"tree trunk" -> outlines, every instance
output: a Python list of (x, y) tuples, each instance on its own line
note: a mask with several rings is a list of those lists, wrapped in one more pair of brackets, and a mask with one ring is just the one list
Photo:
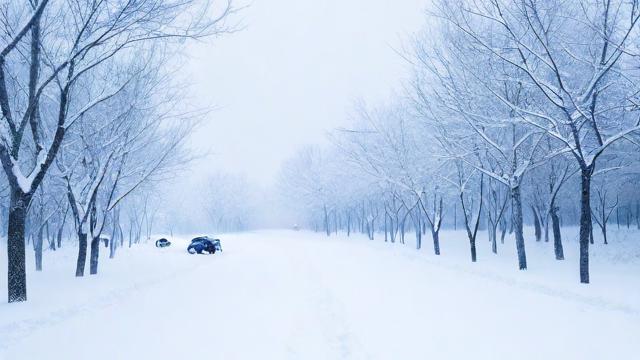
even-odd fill
[(374, 240), (375, 236), (375, 230), (376, 232), (375, 223), (375, 218), (371, 220), (371, 240)]
[[(390, 239), (391, 243), (395, 243), (397, 232), (398, 225), (396, 220), (395, 222), (393, 218), (390, 219), (391, 228)], [(397, 216), (396, 217), (397, 219)]]
[(42, 265), (43, 247), (43, 243), (44, 239), (43, 234), (43, 227), (41, 226), (38, 230), (37, 235), (36, 233), (36, 238), (34, 241), (35, 265), (36, 272), (37, 271), (42, 271)]
[(61, 249), (62, 237), (64, 229), (64, 223), (63, 223), (58, 230), (57, 235), (57, 247)]
[(592, 168), (590, 167), (581, 171), (581, 205), (580, 228), (579, 242), (580, 250), (580, 282), (587, 284), (589, 283), (589, 247), (590, 235), (592, 232), (591, 213), (590, 200), (590, 185), (592, 173)]
[(454, 230), (457, 230), (457, 205), (454, 205)]
[(112, 228), (111, 237), (109, 244), (110, 248), (109, 254), (109, 258), (112, 259), (115, 257), (115, 254), (118, 243), (117, 239), (118, 233), (119, 221), (119, 217), (118, 210), (117, 210), (115, 211), (114, 211)]
[(384, 230), (385, 236), (384, 241), (387, 242), (388, 240), (388, 217), (386, 211), (384, 217), (385, 218), (384, 223)]
[(50, 230), (49, 223), (47, 220), (46, 227), (46, 237), (48, 241), (49, 245), (49, 249), (53, 251), (56, 251), (56, 242), (54, 238), (52, 242), (52, 240)]
[[(115, 256), (117, 245), (118, 244), (114, 237), (112, 237), (110, 242), (109, 243), (109, 258), (112, 259), (115, 257)], [(114, 235), (116, 234), (116, 231), (113, 231)]]
[(512, 214), (511, 221), (509, 223), (509, 229), (508, 233), (511, 235), (514, 231), (513, 215), (513, 211), (512, 209)]
[(118, 231), (120, 242), (120, 246), (121, 248), (124, 247), (124, 234), (122, 228), (120, 224), (120, 222), (118, 222)]
[(414, 216), (416, 216), (416, 220), (414, 220), (415, 225), (416, 237), (416, 249), (419, 250), (421, 249), (422, 231), (422, 227), (419, 215), (418, 214)]
[(497, 223), (495, 224), (491, 224), (489, 231), (491, 243), (491, 248), (493, 253), (497, 255), (497, 228), (498, 224)]
[(26, 213), (29, 202), (29, 196), (25, 195), (19, 190), (12, 190), (8, 220), (8, 238), (7, 245), (8, 267), (8, 303), (26, 301), (27, 299), (25, 252), (25, 229)]
[(636, 221), (637, 229), (640, 230), (640, 202), (637, 202), (636, 205)]
[(524, 238), (523, 231), (523, 222), (522, 207), (520, 187), (519, 185), (511, 189), (512, 194), (513, 206), (513, 216), (512, 223), (514, 228), (516, 240), (516, 246), (518, 258), (519, 266), (520, 270), (527, 270), (526, 254)]
[(323, 207), (324, 211), (324, 221), (325, 231), (327, 236), (330, 236), (329, 217), (327, 210), (326, 205)]
[(556, 260), (564, 260), (564, 255), (560, 227), (560, 222), (557, 213), (558, 208), (552, 205), (550, 213), (552, 223), (554, 240), (554, 248), (555, 256)]
[(97, 274), (98, 270), (99, 253), (100, 245), (100, 238), (98, 237), (92, 237), (90, 251), (90, 275), (94, 275)]
[(626, 226), (628, 230), (630, 227), (630, 212), (629, 208), (627, 208), (626, 215)]
[(549, 242), (549, 218), (548, 215), (546, 219), (544, 222), (544, 234), (545, 242)]
[(437, 231), (433, 229), (431, 230), (433, 240), (434, 250), (435, 255), (440, 255), (439, 235), (439, 228), (438, 231)]
[(139, 244), (141, 239), (142, 232), (143, 226), (143, 222), (142, 220), (138, 223), (140, 224), (136, 224), (137, 228), (136, 229), (136, 235), (135, 240), (134, 238), (136, 244)]
[(475, 236), (472, 236), (469, 238), (470, 242), (470, 246), (471, 258), (472, 262), (476, 262), (477, 261), (476, 242)]
[(84, 271), (86, 262), (87, 250), (87, 234), (80, 231), (78, 233), (78, 254), (76, 270), (76, 277), (80, 277), (84, 276)]
[(533, 216), (534, 223), (535, 237), (537, 242), (541, 241), (541, 226), (539, 217), (537, 212), (535, 208), (533, 206), (531, 207)]

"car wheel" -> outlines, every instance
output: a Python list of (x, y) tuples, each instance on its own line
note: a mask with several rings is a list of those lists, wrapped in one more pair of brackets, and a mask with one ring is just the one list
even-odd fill
[(196, 251), (193, 247), (189, 246), (187, 250), (189, 254), (195, 254), (196, 252)]

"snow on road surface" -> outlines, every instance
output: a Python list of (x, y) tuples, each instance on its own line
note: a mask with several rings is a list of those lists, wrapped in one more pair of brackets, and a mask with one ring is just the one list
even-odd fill
[(597, 255), (594, 259), (594, 285), (577, 285), (577, 272), (570, 248), (565, 263), (542, 260), (550, 244), (529, 244), (531, 270), (524, 272), (515, 271), (515, 261), (508, 255), (495, 258), (480, 245), (479, 262), (472, 265), (466, 257), (464, 241), (443, 243), (443, 256), (435, 259), (428, 246), (418, 252), (411, 246), (368, 241), (361, 237), (327, 238), (317, 234), (288, 231), (263, 231), (222, 236), (224, 253), (210, 256), (186, 254), (186, 241), (175, 240), (172, 248), (156, 249), (151, 243), (121, 251), (116, 259), (102, 258), (100, 276), (80, 279), (73, 278), (74, 247), (45, 255), (44, 273), (29, 272), (29, 302), (21, 304), (0, 304), (0, 359), (400, 359), (629, 359), (640, 352), (640, 293), (637, 263), (632, 261), (608, 271), (599, 268)]

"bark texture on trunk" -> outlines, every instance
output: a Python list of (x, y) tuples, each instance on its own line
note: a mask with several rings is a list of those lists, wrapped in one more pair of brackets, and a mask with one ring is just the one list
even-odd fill
[(323, 209), (324, 209), (324, 223), (325, 231), (327, 236), (330, 236), (329, 218), (328, 212), (326, 206), (326, 204)]
[(434, 250), (435, 255), (440, 255), (439, 235), (439, 228), (438, 231), (432, 230), (432, 236), (433, 240)]
[(504, 215), (500, 222), (501, 234), (501, 244), (504, 244), (504, 240), (506, 235), (507, 229), (507, 224), (505, 219), (505, 216)]
[(491, 244), (492, 253), (497, 254), (497, 224), (495, 225), (492, 224), (489, 229), (490, 238)]
[(417, 213), (416, 215), (417, 219), (415, 221), (416, 242), (416, 249), (419, 250), (421, 249), (422, 231), (422, 227), (419, 215)]
[(76, 270), (76, 277), (80, 277), (84, 276), (84, 271), (86, 262), (87, 250), (87, 233), (78, 232), (78, 254)]
[(91, 241), (90, 254), (90, 275), (93, 275), (97, 274), (98, 270), (99, 253), (100, 245), (100, 238), (98, 237), (93, 237)]
[(589, 283), (589, 245), (592, 232), (590, 197), (590, 189), (592, 173), (590, 167), (585, 170), (583, 169), (581, 173), (581, 205), (580, 228), (579, 239), (580, 253), (579, 257), (580, 269), (580, 282), (585, 284)]
[(534, 223), (534, 229), (536, 241), (541, 241), (541, 226), (539, 217), (537, 212), (535, 208), (532, 206), (532, 211)]
[(544, 223), (544, 234), (545, 242), (549, 242), (549, 219), (547, 218)]
[(37, 233), (36, 238), (34, 241), (35, 264), (36, 271), (42, 271), (42, 266), (43, 244), (43, 229), (41, 226)]
[(557, 213), (557, 209), (554, 205), (550, 210), (550, 215), (552, 223), (554, 240), (554, 248), (555, 256), (556, 260), (564, 260), (564, 255), (560, 227), (560, 222)]
[(62, 241), (62, 237), (64, 229), (64, 222), (61, 227), (58, 229), (57, 236), (57, 247), (60, 248), (61, 248)]
[(526, 270), (527, 268), (526, 254), (524, 238), (523, 231), (523, 219), (520, 186), (512, 187), (513, 213), (513, 218), (512, 223), (514, 228), (516, 240), (516, 246), (518, 258), (519, 268), (521, 270)]
[(476, 241), (475, 237), (474, 237), (470, 239), (470, 246), (471, 258), (472, 262), (476, 262), (477, 260)]
[(8, 225), (8, 238), (7, 245), (8, 267), (8, 303), (26, 301), (27, 297), (25, 249), (25, 224), (27, 212), (27, 208), (29, 203), (29, 198), (19, 190), (13, 190), (10, 202)]

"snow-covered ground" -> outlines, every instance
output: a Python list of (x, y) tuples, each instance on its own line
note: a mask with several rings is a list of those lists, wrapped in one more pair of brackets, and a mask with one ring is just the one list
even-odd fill
[[(640, 239), (637, 231), (614, 230), (610, 246), (596, 244), (592, 249), (592, 285), (578, 284), (575, 229), (566, 229), (566, 262), (555, 262), (551, 244), (528, 242), (529, 271), (518, 271), (512, 242), (499, 248), (500, 256), (491, 255), (485, 237), (478, 239), (478, 263), (470, 263), (467, 243), (462, 232), (445, 231), (441, 236), (443, 255), (433, 256), (428, 235), (420, 252), (413, 249), (413, 236), (407, 237), (407, 245), (385, 243), (379, 238), (371, 242), (360, 236), (327, 238), (317, 233), (285, 231), (264, 231), (222, 236), (224, 253), (211, 256), (186, 254), (186, 240), (175, 240), (172, 247), (158, 250), (150, 243), (121, 251), (113, 261), (103, 256), (98, 277), (74, 278), (75, 247), (69, 246), (58, 252), (45, 254), (44, 272), (29, 271), (29, 302), (9, 305), (4, 297), (0, 303), (0, 359), (400, 359), (630, 359), (640, 354)], [(0, 289), (6, 290), (6, 278), (0, 277)], [(6, 268), (6, 258), (1, 256), (0, 268)]]

